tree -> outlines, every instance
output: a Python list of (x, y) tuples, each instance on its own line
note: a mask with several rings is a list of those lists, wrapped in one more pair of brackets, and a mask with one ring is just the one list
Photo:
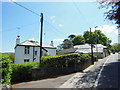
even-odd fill
[(72, 34), (67, 37), (71, 40), (76, 36)]
[(84, 39), (85, 39), (85, 43), (90, 43), (90, 31), (85, 31), (83, 35)]
[(85, 41), (83, 36), (81, 35), (77, 35), (79, 36), (75, 36), (72, 40), (73, 45), (80, 45), (85, 44)]
[(8, 55), (10, 59), (12, 62), (13, 64), (14, 62), (14, 53), (9, 53)]
[(73, 45), (72, 41), (71, 41), (67, 39), (65, 39), (61, 45), (58, 47), (61, 47), (63, 49), (68, 49), (73, 47)]
[(111, 52), (120, 52), (120, 43), (116, 43), (112, 45), (110, 49)]
[(120, 27), (120, 1), (118, 0), (108, 0), (110, 1), (106, 0), (100, 0), (100, 1), (102, 8), (105, 7), (106, 8), (111, 7), (111, 9), (109, 11), (105, 12), (106, 18), (112, 21), (115, 21), (115, 24), (118, 24), (119, 29)]
[(97, 31), (91, 32), (91, 36), (90, 33), (90, 31), (85, 31), (83, 35), (83, 36), (85, 39), (85, 43), (94, 44), (101, 44), (106, 46), (110, 44), (111, 42), (112, 41), (108, 39), (110, 38), (106, 38), (108, 37), (99, 30), (95, 30)]

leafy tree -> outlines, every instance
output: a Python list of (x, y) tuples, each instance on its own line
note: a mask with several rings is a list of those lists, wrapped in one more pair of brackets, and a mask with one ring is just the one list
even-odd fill
[(90, 43), (90, 31), (85, 31), (83, 35), (84, 39), (85, 39), (85, 43)]
[(120, 52), (120, 43), (116, 43), (112, 45), (110, 49), (111, 52)]
[(73, 47), (73, 45), (72, 41), (71, 41), (67, 39), (65, 39), (61, 45), (62, 48), (64, 49), (68, 49)]
[(10, 59), (10, 61), (11, 59), (13, 64), (14, 62), (14, 53), (9, 53), (8, 55)]
[(120, 27), (120, 1), (118, 0), (108, 0), (110, 1), (106, 0), (100, 0), (100, 2), (103, 9), (103, 7), (106, 8), (112, 7), (111, 8), (109, 11), (105, 12), (106, 18), (112, 21), (115, 21), (115, 24), (118, 24), (119, 29)]
[(91, 32), (91, 33), (90, 35), (90, 31), (85, 31), (83, 35), (83, 36), (85, 39), (85, 43), (94, 44), (101, 44), (107, 46), (111, 43), (111, 39), (110, 41), (109, 38), (106, 38), (108, 37), (99, 30), (95, 30), (97, 31)]
[(76, 36), (72, 34), (67, 37), (71, 40)]
[(72, 40), (73, 45), (80, 45), (85, 44), (85, 41), (83, 36), (81, 35), (77, 35), (79, 36), (75, 36)]

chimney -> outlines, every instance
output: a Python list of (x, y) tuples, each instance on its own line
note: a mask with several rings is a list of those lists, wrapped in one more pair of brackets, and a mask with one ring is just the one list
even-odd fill
[(52, 40), (50, 45), (53, 46), (54, 46), (53, 43), (53, 42)]
[(20, 43), (20, 36), (18, 34), (16, 41), (16, 45)]

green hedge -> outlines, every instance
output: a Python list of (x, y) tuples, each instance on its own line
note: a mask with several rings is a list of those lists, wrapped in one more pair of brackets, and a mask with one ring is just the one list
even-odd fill
[[(8, 84), (8, 86), (11, 82), (11, 78), (12, 70), (11, 65), (11, 61), (8, 56), (2, 56), (0, 59), (0, 75), (2, 72), (2, 77), (0, 81), (2, 84)], [(2, 64), (2, 69), (1, 67)]]
[(2, 67), (3, 69), (2, 71), (3, 77), (1, 81), (3, 82), (1, 83), (7, 83), (7, 84), (19, 82), (31, 80), (31, 74), (32, 68), (45, 67), (49, 68), (50, 67), (62, 67), (60, 68), (73, 66), (77, 63), (83, 62), (82, 63), (86, 62), (86, 60), (90, 60), (90, 55), (88, 54), (77, 53), (73, 53), (73, 54), (62, 55), (58, 56), (43, 56), (42, 59), (42, 63), (40, 66), (39, 62), (34, 62), (22, 63), (16, 64), (12, 63), (11, 65), (11, 59), (10, 61), (9, 57), (2, 57), (2, 62), (3, 60), (2, 65), (3, 63)]
[(12, 76), (12, 80), (11, 81), (12, 83), (24, 81), (31, 80), (31, 74), (32, 68), (36, 68), (39, 67), (39, 62), (27, 62), (27, 63), (13, 64), (12, 65), (12, 71), (13, 69)]
[(78, 63), (84, 61), (82, 60), (86, 60), (90, 59), (90, 55), (88, 54), (77, 53), (73, 53), (73, 54), (62, 55), (58, 56), (43, 56), (42, 59), (42, 63), (41, 67), (67, 67), (75, 65), (75, 63)]

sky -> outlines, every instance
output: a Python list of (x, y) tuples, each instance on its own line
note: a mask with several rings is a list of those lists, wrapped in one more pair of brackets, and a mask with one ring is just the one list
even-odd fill
[(19, 2), (18, 0), (14, 0), (19, 4), (24, 6), (38, 14), (40, 14), (39, 15), (34, 14), (27, 10), (21, 7), (10, 1), (2, 2), (1, 13), (2, 11), (1, 17), (2, 15), (2, 30), (0, 30), (0, 31), (2, 34), (2, 45), (0, 48), (0, 52), (14, 52), (14, 49), (16, 42), (17, 35), (20, 35), (20, 42), (22, 42), (26, 40), (35, 40), (39, 41), (40, 29), (40, 16), (39, 16), (42, 12), (43, 14), (44, 21), (43, 24), (43, 42), (49, 44), (50, 44), (52, 40), (54, 42), (54, 46), (61, 44), (64, 39), (68, 39), (67, 38), (70, 34), (81, 35), (85, 32), (83, 31), (89, 30), (91, 27), (93, 32), (95, 30), (95, 26), (99, 26), (98, 27), (97, 29), (101, 29), (101, 30), (106, 36), (112, 40), (112, 44), (118, 42), (118, 30), (116, 29), (116, 25), (112, 23), (108, 20), (105, 20), (105, 18), (104, 13), (108, 10), (106, 9), (99, 9), (100, 5), (98, 2), (86, 1), (76, 2), (76, 0), (69, 0), (69, 2), (54, 2), (56, 1), (50, 2)]

